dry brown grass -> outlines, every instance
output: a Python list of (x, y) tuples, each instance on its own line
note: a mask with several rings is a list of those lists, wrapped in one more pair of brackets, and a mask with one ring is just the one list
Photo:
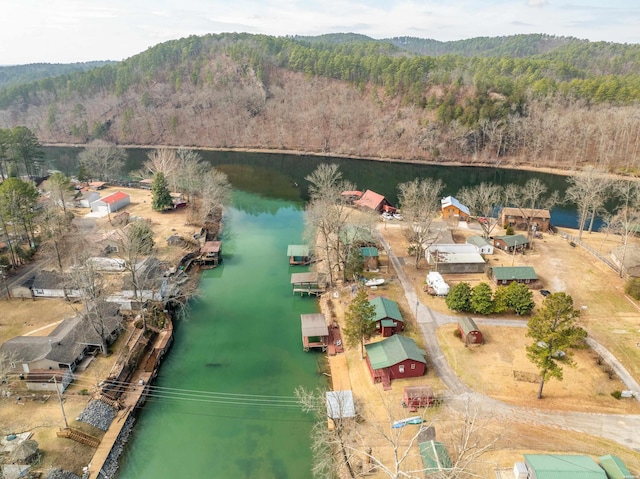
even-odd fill
[[(626, 414), (640, 414), (640, 403), (632, 400), (615, 400), (610, 393), (625, 387), (616, 377), (611, 379), (603, 366), (597, 364), (595, 355), (588, 349), (575, 351), (576, 368), (565, 367), (563, 382), (552, 380), (546, 383), (543, 400), (535, 400), (538, 384), (514, 380), (514, 371), (536, 372), (535, 367), (527, 360), (524, 349), (527, 343), (526, 328), (494, 327), (482, 326), (486, 341), (484, 345), (466, 348), (453, 334), (454, 325), (439, 328), (438, 338), (449, 362), (461, 379), (476, 391), (511, 404), (541, 409)], [(624, 282), (611, 270), (583, 249), (570, 247), (561, 235), (544, 235), (527, 254), (513, 256), (498, 252), (487, 260), (493, 265), (532, 265), (540, 277), (542, 288), (554, 291), (565, 291), (573, 297), (576, 307), (582, 310), (580, 322), (594, 338), (614, 352), (635, 377), (640, 376), (640, 350), (634, 343), (640, 323), (640, 307), (623, 295)], [(474, 472), (481, 477), (492, 477), (495, 467), (512, 468), (514, 462), (522, 459), (521, 454), (555, 452), (590, 454), (595, 457), (609, 452), (620, 456), (632, 470), (640, 469), (640, 455), (618, 444), (600, 438), (538, 425), (537, 424), (493, 424), (505, 428), (504, 437), (499, 443), (497, 449), (483, 458), (484, 463), (477, 465)], [(393, 382), (391, 391), (383, 391), (381, 385), (373, 385), (365, 360), (361, 360), (359, 349), (347, 348), (345, 355), (349, 378), (336, 379), (337, 383), (350, 385), (356, 398), (366, 405), (370, 445), (383, 457), (390, 458), (390, 448), (381, 441), (375, 427), (408, 414), (399, 406), (404, 385), (430, 384), (436, 391), (445, 392), (445, 387), (430, 369), (424, 377)], [(455, 316), (446, 306), (444, 299), (430, 296), (423, 289), (428, 268), (424, 262), (416, 269), (413, 258), (407, 255), (408, 245), (401, 223), (390, 223), (378, 228), (395, 253), (404, 263), (404, 272), (410, 279), (422, 303), (433, 309)], [(382, 253), (380, 273), (387, 281), (383, 287), (371, 291), (371, 295), (384, 295), (398, 302), (410, 335), (422, 346), (423, 340), (415, 328), (414, 305), (407, 304), (404, 293), (386, 256)], [(343, 313), (352, 298), (349, 288), (339, 290), (339, 299), (332, 298), (339, 321), (343, 327)], [(473, 286), (490, 280), (483, 274), (444, 275), (450, 285), (464, 280)], [(620, 239), (593, 234), (586, 239), (602, 250), (614, 247)], [(425, 411), (441, 431), (439, 439), (446, 438), (449, 418), (441, 412), (432, 417), (432, 411)], [(459, 242), (478, 231), (456, 230), (453, 235)], [(534, 290), (534, 298), (538, 307), (544, 298)], [(347, 374), (342, 366), (331, 373), (343, 376)]]

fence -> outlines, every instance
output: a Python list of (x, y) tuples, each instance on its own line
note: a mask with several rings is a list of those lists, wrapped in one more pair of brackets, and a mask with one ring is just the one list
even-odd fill
[(621, 268), (612, 261), (601, 254), (590, 246), (584, 243), (576, 237), (572, 235), (567, 233), (563, 233), (563, 237), (569, 241), (580, 246), (596, 257), (608, 266), (614, 271), (619, 274)]

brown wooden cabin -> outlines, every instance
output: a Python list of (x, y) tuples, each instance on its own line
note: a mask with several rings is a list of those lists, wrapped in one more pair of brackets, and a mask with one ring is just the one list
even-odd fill
[(309, 351), (310, 348), (319, 348), (326, 352), (329, 341), (329, 331), (324, 314), (320, 313), (315, 313), (313, 314), (301, 314), (301, 324), (303, 347), (304, 351)]
[(206, 241), (200, 249), (200, 254), (198, 262), (202, 268), (214, 268), (218, 266), (222, 261), (221, 247), (222, 243), (221, 241)]

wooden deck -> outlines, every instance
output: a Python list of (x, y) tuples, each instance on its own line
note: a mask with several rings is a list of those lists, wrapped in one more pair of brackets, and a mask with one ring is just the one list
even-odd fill
[[(127, 419), (137, 406), (141, 405), (145, 400), (149, 384), (155, 376), (160, 361), (173, 341), (173, 330), (172, 326), (158, 334), (153, 347), (139, 363), (141, 367), (135, 372), (128, 381), (128, 386), (124, 392), (119, 398), (121, 408), (107, 430), (96, 450), (87, 470), (87, 479), (97, 478)], [(149, 367), (152, 362), (156, 367)]]
[(336, 354), (344, 352), (344, 345), (341, 334), (340, 328), (336, 324), (329, 327), (328, 353), (331, 356), (335, 356)]

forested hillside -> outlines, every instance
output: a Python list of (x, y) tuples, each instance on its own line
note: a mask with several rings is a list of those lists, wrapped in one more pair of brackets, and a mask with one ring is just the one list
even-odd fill
[(24, 65), (6, 66), (0, 66), (0, 88), (16, 84), (32, 82), (46, 78), (54, 77), (75, 72), (83, 72), (98, 67), (113, 63), (108, 61), (89, 62), (68, 64), (37, 63)]
[(334, 34), (315, 37), (277, 37), (243, 34), (223, 34), (187, 38), (160, 44), (123, 62), (26, 84), (14, 85), (0, 90), (0, 127), (29, 126), (42, 142), (85, 143), (98, 138), (122, 144), (158, 144), (226, 148), (258, 148), (404, 160), (545, 166), (573, 169), (586, 164), (598, 164), (612, 171), (636, 173), (640, 156), (640, 45), (624, 45), (539, 35), (471, 39), (458, 42), (440, 42), (403, 37), (389, 40), (374, 40), (358, 34)]

